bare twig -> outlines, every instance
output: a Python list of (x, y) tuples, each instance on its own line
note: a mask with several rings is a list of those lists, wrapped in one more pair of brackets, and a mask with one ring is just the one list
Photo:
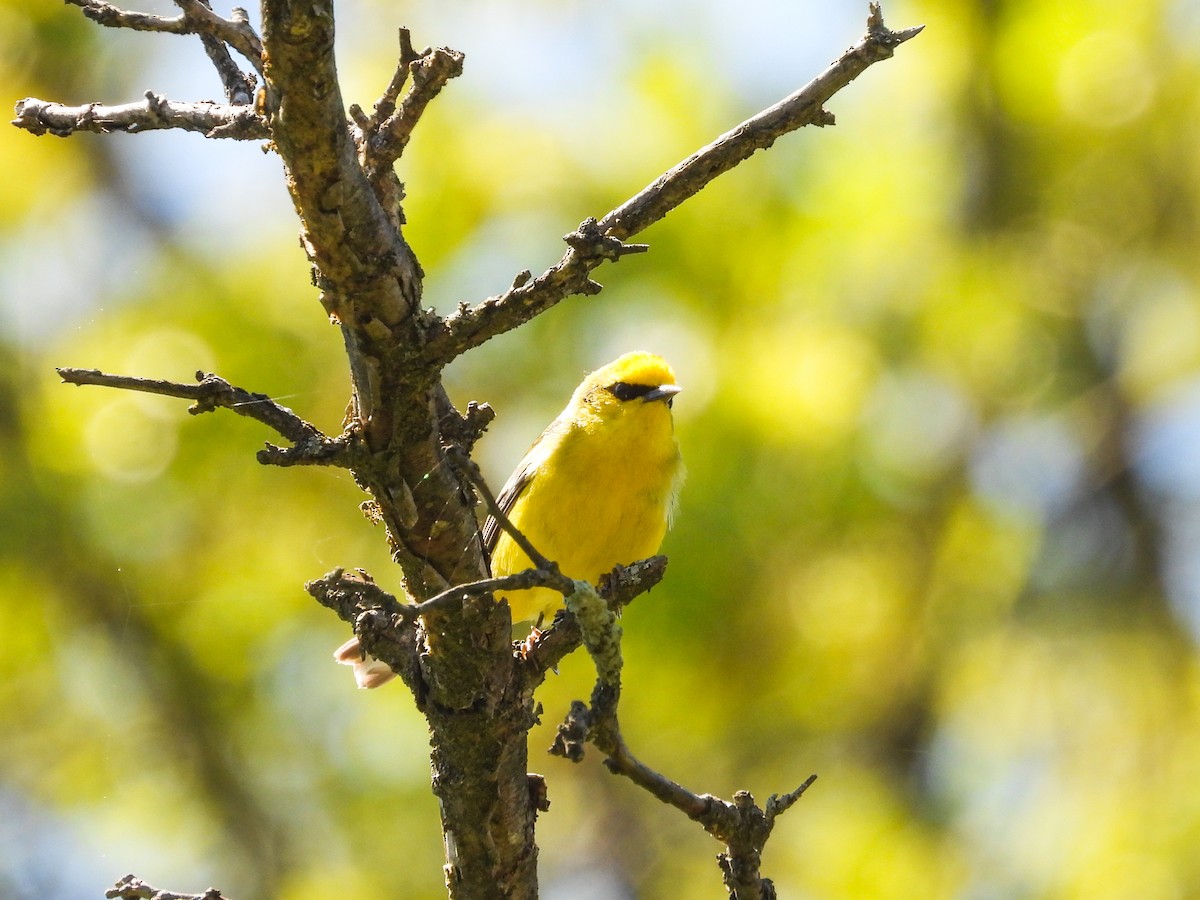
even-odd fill
[(812, 81), (783, 100), (747, 120), (698, 151), (600, 220), (602, 232), (624, 239), (658, 221), (717, 177), (760, 150), (768, 148), (781, 136), (810, 124), (821, 126), (834, 125), (834, 116), (824, 109), (824, 103), (875, 63), (892, 57), (896, 47), (918, 35), (924, 25), (893, 32), (885, 26), (879, 2), (870, 5), (866, 34)]
[(305, 590), (323, 605), (337, 613), (343, 620), (353, 624), (364, 612), (379, 610), (405, 621), (413, 621), (415, 606), (402, 603), (392, 594), (381, 588), (365, 570), (357, 569), (349, 573), (339, 566), (321, 578), (305, 583)]
[(788, 810), (807, 790), (817, 779), (817, 774), (812, 774), (797, 789), (784, 795), (770, 795), (765, 811), (768, 818), (772, 820)]
[(419, 645), (417, 630), (413, 627), (414, 617), (412, 604), (403, 604), (376, 584), (368, 573), (362, 570), (349, 573), (338, 567), (321, 578), (305, 583), (305, 590), (322, 605), (334, 611), (340, 618), (353, 626), (361, 651), (385, 663), (400, 677), (413, 693), (419, 707), (423, 707), (426, 693), (418, 659)]
[(210, 888), (202, 894), (182, 893), (154, 888), (135, 876), (129, 874), (120, 879), (113, 888), (106, 891), (105, 896), (109, 900), (230, 900), (216, 888)]
[(214, 138), (263, 139), (270, 136), (266, 120), (250, 108), (258, 81), (235, 65), (226, 47), (232, 47), (245, 57), (261, 76), (263, 69), (263, 47), (244, 10), (236, 9), (228, 21), (212, 11), (207, 0), (175, 0), (183, 12), (177, 17), (167, 17), (122, 9), (103, 0), (66, 0), (81, 9), (85, 16), (104, 26), (162, 33), (199, 36), (220, 77), (230, 106), (204, 101), (182, 103), (170, 101), (152, 91), (146, 91), (144, 102), (110, 105), (95, 103), (72, 106), (30, 98), (19, 101), (12, 124), (39, 135), (48, 134), (64, 137), (77, 132), (135, 132), (166, 129), (197, 131)]
[[(200, 38), (206, 53), (216, 69), (222, 83), (226, 98), (231, 105), (244, 106), (252, 103), (258, 82), (254, 76), (243, 72), (233, 60), (224, 41), (209, 33), (201, 33)], [(233, 21), (248, 24), (244, 10), (235, 9)], [(212, 9), (209, 0), (198, 0), (205, 8)], [(241, 19), (237, 18), (240, 12)]]
[(259, 463), (283, 468), (299, 466), (329, 466), (349, 468), (351, 464), (347, 455), (350, 449), (352, 432), (348, 432), (335, 438), (320, 437), (300, 442), (291, 447), (281, 447), (268, 442), (256, 454), (256, 459)]
[(75, 107), (29, 97), (16, 103), (16, 116), (11, 123), (36, 135), (49, 134), (63, 138), (77, 132), (105, 133), (118, 131), (132, 133), (152, 130), (177, 129), (202, 133), (207, 137), (243, 140), (262, 140), (270, 136), (266, 120), (255, 113), (253, 107), (224, 105), (208, 101), (190, 102), (171, 101), (148, 90), (143, 101), (109, 106), (94, 102)]
[(440, 434), (445, 442), (458, 445), (468, 456), (477, 440), (481, 437), (495, 417), (495, 410), (488, 404), (469, 400), (465, 413), (460, 413), (446, 397), (445, 403), (438, 415)]
[[(528, 641), (522, 659), (525, 677), (531, 689), (540, 683), (546, 672), (553, 670), (563, 659), (581, 645), (583, 637), (579, 623), (573, 615), (563, 614), (554, 620), (553, 625)], [(601, 577), (598, 586), (600, 595), (612, 610), (618, 613), (638, 596), (649, 591), (660, 582), (665, 575), (667, 564), (667, 556), (659, 555), (625, 566), (617, 566), (608, 574)]]
[(251, 64), (260, 76), (263, 72), (263, 47), (261, 39), (251, 26), (244, 10), (235, 7), (233, 18), (228, 20), (216, 14), (205, 0), (174, 0), (183, 12), (186, 21), (194, 27), (199, 34), (209, 34), (233, 48)]
[(446, 609), (450, 606), (459, 604), (468, 598), (505, 590), (522, 590), (537, 587), (560, 589), (560, 574), (538, 568), (530, 568), (514, 574), (483, 579), (448, 589), (412, 607), (412, 613), (415, 617)]
[[(225, 408), (266, 425), (295, 444), (292, 456), (305, 452), (320, 458), (321, 464), (346, 466), (346, 440), (328, 438), (315, 427), (264, 394), (250, 392), (232, 385), (220, 377), (200, 371), (196, 372), (197, 384), (187, 384), (155, 379), (111, 374), (92, 369), (58, 368), (57, 372), (66, 384), (94, 385), (181, 398), (195, 401), (188, 411), (194, 415)], [(266, 457), (276, 457), (287, 452), (273, 447)], [(260, 462), (280, 464), (276, 458), (266, 458), (260, 453)]]
[[(426, 51), (408, 62), (406, 68), (411, 77), (405, 94), (396, 107), (391, 92), (400, 88), (400, 67), (376, 109), (376, 114), (372, 121), (374, 133), (367, 136), (365, 162), (368, 174), (373, 180), (382, 172), (387, 171), (402, 154), (416, 125), (428, 104), (434, 99), (448, 81), (462, 73), (464, 55), (458, 51), (443, 47)], [(401, 67), (405, 66), (404, 42), (402, 37)], [(395, 108), (385, 116), (381, 113), (390, 105)]]
[(249, 62), (260, 75), (263, 70), (263, 53), (262, 42), (243, 14), (229, 21), (218, 15), (200, 0), (175, 0), (183, 13), (179, 16), (171, 18), (122, 9), (102, 0), (66, 0), (69, 4), (78, 6), (89, 19), (107, 27), (175, 34), (207, 34), (231, 46)]
[(378, 130), (380, 123), (389, 118), (395, 110), (400, 93), (407, 82), (412, 64), (422, 56), (414, 50), (409, 29), (401, 27), (398, 32), (398, 38), (400, 53), (397, 65), (389, 84), (380, 98), (374, 105), (374, 112), (367, 120), (367, 129), (371, 134)]
[(605, 765), (612, 773), (622, 775), (663, 802), (682, 811), (725, 845), (725, 851), (717, 857), (730, 898), (737, 900), (773, 900), (775, 893), (771, 882), (760, 874), (761, 853), (779, 815), (791, 807), (816, 779), (816, 775), (809, 776), (795, 791), (781, 797), (771, 795), (765, 811), (759, 808), (749, 792), (737, 791), (732, 802), (707, 794), (696, 794), (637, 760), (629, 751), (620, 732), (616, 714), (619, 689), (598, 682), (590, 707), (575, 700), (549, 752), (577, 761), (583, 757), (583, 741), (589, 741), (606, 755)]
[[(878, 3), (871, 3), (866, 34), (817, 77), (795, 93), (749, 119), (691, 155), (596, 223), (595, 232), (620, 246), (620, 242), (644, 230), (704, 188), (707, 184), (757, 151), (771, 146), (778, 138), (807, 124), (832, 125), (835, 120), (823, 105), (871, 65), (892, 56), (896, 47), (919, 34), (923, 26), (893, 32), (885, 27)], [(587, 276), (605, 260), (618, 258), (629, 249), (610, 255), (598, 252), (594, 243), (580, 247), (575, 239), (585, 228), (566, 237), (570, 247), (561, 260), (535, 279), (520, 279), (508, 290), (473, 307), (463, 308), (435, 326), (425, 353), (440, 365), (485, 341), (520, 325), (573, 294), (595, 294), (601, 287)]]
[(773, 900), (775, 893), (771, 882), (760, 875), (761, 853), (778, 817), (795, 803), (817, 776), (812, 776), (794, 791), (782, 797), (771, 795), (765, 812), (756, 805), (750, 792), (738, 791), (731, 802), (706, 794), (698, 795), (634, 758), (621, 734), (618, 718), (622, 661), (620, 651), (621, 630), (611, 611), (582, 589), (566, 600), (580, 625), (583, 641), (596, 667), (597, 676), (590, 705), (574, 700), (549, 752), (576, 761), (582, 760), (584, 743), (590, 742), (605, 755), (605, 766), (615, 774), (622, 775), (663, 802), (685, 813), (726, 846), (718, 858), (726, 887), (733, 900)]
[[(424, 389), (435, 380), (398, 357), (397, 352), (410, 344), (425, 315), (420, 303), (422, 272), (411, 249), (398, 231), (390, 199), (383, 204), (361, 166), (359, 142), (347, 118), (334, 55), (334, 12), (332, 0), (292, 3), (285, 0), (264, 0), (262, 7), (263, 39), (272, 48), (265, 65), (266, 98), (273, 144), (287, 169), (287, 183), (302, 224), (302, 243), (312, 263), (314, 282), (321, 291), (321, 302), (342, 328), (351, 367), (356, 417), (362, 421), (368, 445), (383, 448), (403, 429), (429, 413)], [(432, 472), (439, 462), (434, 440), (408, 448), (414, 469)], [(432, 490), (439, 480), (436, 476), (425, 483)]]
[(122, 9), (103, 0), (67, 0), (68, 4), (78, 6), (87, 18), (103, 26), (134, 30), (182, 35), (195, 33), (195, 23), (189, 20), (186, 15), (168, 17)]
[[(360, 612), (383, 605), (399, 622), (411, 623), (421, 616), (440, 611), (459, 605), (468, 598), (505, 590), (520, 590), (538, 587), (556, 588), (557, 582), (552, 574), (536, 568), (531, 568), (511, 575), (483, 579), (450, 588), (418, 604), (402, 604), (391, 595), (384, 593), (372, 581), (361, 591), (352, 591), (335, 607), (323, 601), (323, 605), (333, 607), (342, 619), (353, 624)], [(360, 583), (352, 577), (348, 581), (333, 578), (339, 588), (346, 589)], [(332, 577), (332, 573), (319, 580), (308, 584), (323, 588)], [(358, 571), (360, 576), (367, 577), (365, 572)], [(342, 573), (338, 568), (334, 573)]]

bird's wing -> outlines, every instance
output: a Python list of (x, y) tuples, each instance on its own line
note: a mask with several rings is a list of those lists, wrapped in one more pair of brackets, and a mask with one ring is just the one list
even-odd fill
[[(561, 416), (548, 426), (539, 438), (535, 441), (502, 488), (497, 498), (497, 504), (501, 512), (509, 517), (515, 504), (554, 450), (559, 441), (564, 430)], [(489, 570), (491, 562), (490, 558), (502, 529), (495, 517), (489, 515), (484, 524), (482, 532), (484, 550), (488, 558)]]
[[(508, 516), (517, 500), (532, 480), (533, 476), (533, 466), (528, 464), (530, 458), (526, 457), (509, 478), (497, 498), (497, 504), (501, 512)], [(498, 520), (493, 516), (489, 515), (484, 524), (482, 533), (484, 549), (489, 558), (490, 568), (490, 557), (501, 532)]]

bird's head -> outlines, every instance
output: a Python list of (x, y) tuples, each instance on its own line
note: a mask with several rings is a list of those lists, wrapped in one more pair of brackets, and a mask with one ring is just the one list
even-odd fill
[(629, 409), (633, 405), (640, 406), (662, 402), (667, 409), (672, 405), (673, 397), (682, 389), (676, 384), (674, 372), (664, 359), (652, 353), (636, 351), (626, 354), (590, 374), (580, 385), (573, 399), (573, 405), (590, 407), (601, 414)]

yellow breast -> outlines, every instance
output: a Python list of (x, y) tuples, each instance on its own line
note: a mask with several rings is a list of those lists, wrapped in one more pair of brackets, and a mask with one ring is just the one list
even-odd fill
[[(683, 468), (667, 403), (634, 401), (568, 422), (560, 431), (542, 437), (554, 443), (548, 448), (533, 448), (542, 459), (508, 516), (542, 554), (558, 563), (562, 572), (571, 578), (593, 582), (616, 566), (656, 554), (665, 534)], [(549, 621), (564, 602), (560, 593), (539, 588), (505, 593), (515, 621)], [(513, 574), (531, 566), (527, 557), (505, 533), (500, 535), (492, 552), (492, 570), (495, 575)]]

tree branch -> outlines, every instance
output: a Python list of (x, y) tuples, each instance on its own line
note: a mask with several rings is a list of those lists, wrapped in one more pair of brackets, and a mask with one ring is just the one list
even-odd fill
[(167, 17), (123, 9), (102, 0), (66, 0), (68, 4), (78, 6), (87, 18), (103, 26), (130, 30), (184, 35), (196, 33), (196, 23), (185, 14), (174, 17)]
[[(365, 144), (365, 167), (370, 178), (377, 179), (380, 173), (389, 169), (402, 154), (416, 125), (427, 106), (448, 82), (462, 73), (464, 56), (461, 52), (444, 47), (425, 51), (417, 57), (406, 62), (405, 45), (402, 38), (402, 50), (400, 66), (376, 109), (375, 115), (370, 122)], [(404, 98), (395, 106), (391, 92), (403, 84), (401, 70), (406, 70), (411, 76)]]
[[(402, 27), (398, 31), (398, 38), (400, 53), (397, 66), (389, 83), (380, 98), (374, 105), (374, 113), (369, 117), (363, 116), (364, 133), (372, 133), (378, 129), (380, 123), (390, 117), (395, 110), (401, 92), (408, 79), (411, 65), (421, 58), (421, 54), (415, 51), (408, 28)], [(351, 106), (352, 113), (357, 107)]]
[(94, 385), (181, 398), (195, 401), (187, 411), (195, 416), (221, 407), (255, 420), (271, 428), (294, 444), (294, 448), (284, 449), (270, 445), (257, 456), (263, 464), (293, 465), (302, 463), (347, 466), (348, 437), (328, 438), (321, 431), (266, 395), (236, 387), (218, 376), (196, 371), (197, 385), (153, 379), (104, 373), (98, 370), (63, 367), (55, 369), (65, 383), (77, 385)]
[(771, 795), (765, 811), (759, 808), (748, 791), (738, 791), (731, 803), (709, 794), (698, 795), (639, 761), (630, 752), (621, 733), (618, 718), (622, 661), (620, 650), (621, 630), (613, 611), (583, 585), (566, 602), (580, 628), (583, 642), (598, 671), (590, 706), (574, 700), (549, 752), (577, 762), (583, 758), (584, 744), (590, 742), (605, 755), (605, 765), (612, 773), (622, 775), (660, 800), (680, 810), (726, 846), (717, 859), (732, 900), (775, 900), (773, 884), (760, 875), (761, 853), (779, 815), (791, 807), (817, 778), (813, 774), (799, 788), (782, 797)]
[(230, 900), (216, 888), (210, 888), (202, 894), (181, 893), (154, 888), (135, 876), (129, 874), (120, 879), (113, 888), (106, 891), (105, 896), (109, 900)]
[[(527, 641), (522, 657), (522, 676), (531, 691), (566, 657), (584, 643), (579, 622), (574, 615), (564, 611), (557, 616), (551, 626)], [(618, 566), (599, 580), (598, 592), (612, 610), (618, 614), (638, 596), (649, 591), (661, 581), (665, 575), (668, 560), (666, 556), (659, 555), (624, 566)]]
[[(426, 105), (461, 69), (462, 55), (446, 48), (417, 54), (402, 30), (400, 62), (371, 117), (354, 107), (348, 122), (334, 59), (334, 0), (262, 0), (263, 39), (257, 39), (243, 12), (222, 20), (201, 0), (177, 0), (183, 15), (172, 19), (122, 10), (102, 0), (68, 0), (105, 26), (202, 36), (230, 97), (241, 101), (252, 84), (227, 58), (226, 45), (244, 55), (264, 78), (260, 118), (246, 106), (180, 105), (148, 92), (144, 105), (68, 107), (23, 100), (15, 123), (38, 134), (185, 127), (213, 136), (270, 138), (281, 157), (323, 307), (341, 326), (352, 375), (351, 426), (332, 440), (283, 406), (198, 372), (198, 386), (62, 368), (63, 380), (193, 399), (193, 414), (223, 407), (265, 423), (296, 445), (289, 449), (268, 446), (258, 459), (277, 465), (325, 462), (348, 466), (373, 498), (372, 509), (387, 528), (389, 547), (403, 570), (407, 604), (375, 585), (367, 574), (336, 571), (306, 586), (315, 597), (352, 623), (366, 651), (388, 663), (409, 685), (431, 728), (433, 789), (438, 798), (446, 849), (446, 884), (452, 898), (494, 896), (532, 898), (536, 893), (534, 820), (545, 799), (527, 773), (527, 733), (537, 717), (532, 690), (558, 658), (584, 642), (598, 670), (590, 707), (577, 702), (560, 735), (563, 754), (575, 758), (588, 740), (606, 755), (606, 765), (688, 814), (726, 844), (721, 864), (731, 893), (743, 899), (772, 896), (771, 884), (759, 875), (759, 856), (777, 816), (793, 804), (811, 781), (760, 810), (744, 791), (731, 802), (693, 793), (636, 761), (624, 743), (617, 718), (621, 671), (620, 632), (613, 597), (567, 579), (509, 523), (464, 450), (488, 421), (482, 407), (456, 418), (440, 380), (441, 368), (455, 356), (547, 310), (570, 294), (600, 291), (589, 275), (599, 265), (648, 248), (625, 242), (759, 149), (805, 124), (833, 124), (822, 103), (920, 29), (889, 32), (873, 3), (866, 37), (805, 88), (717, 139), (599, 220), (589, 219), (568, 236), (564, 258), (541, 275), (519, 274), (508, 291), (442, 321), (421, 306), (423, 272), (402, 234), (401, 188), (393, 169)], [(507, 613), (487, 597), (492, 591), (530, 584), (549, 584), (568, 595), (568, 614), (515, 658)], [(527, 553), (536, 568), (504, 579), (488, 579), (470, 492), (473, 483), (499, 523)], [(652, 559), (614, 573), (607, 587), (625, 598), (656, 583), (663, 566)], [(112, 896), (180, 900), (128, 877)]]
[[(418, 647), (413, 627), (423, 615), (460, 609), (467, 600), (501, 591), (538, 587), (561, 588), (561, 573), (532, 568), (512, 575), (484, 579), (450, 588), (418, 604), (402, 602), (378, 586), (369, 574), (360, 568), (349, 574), (339, 567), (321, 578), (305, 583), (306, 592), (353, 627), (364, 652), (386, 663), (407, 682), (420, 702), (423, 698), (415, 656)], [(575, 615), (563, 611), (550, 626), (521, 645), (516, 676), (520, 689), (531, 694), (543, 678), (582, 643), (582, 633)], [(619, 566), (600, 579), (599, 594), (616, 614), (637, 597), (659, 583), (665, 574), (667, 558), (660, 555), (625, 566)]]
[(353, 626), (362, 651), (387, 664), (411, 690), (419, 708), (424, 709), (427, 690), (419, 662), (420, 643), (415, 624), (415, 607), (411, 604), (404, 604), (378, 586), (367, 572), (359, 570), (349, 574), (338, 567), (319, 579), (305, 583), (305, 590), (322, 605), (334, 611), (340, 618)]
[[(200, 33), (200, 39), (206, 53), (216, 69), (221, 80), (227, 101), (236, 106), (244, 106), (252, 103), (257, 85), (257, 79), (252, 75), (243, 72), (233, 60), (224, 41), (208, 33)], [(249, 27), (247, 15), (244, 9), (234, 8), (232, 22)], [(210, 0), (198, 0), (204, 7), (211, 10)]]
[(233, 61), (226, 46), (232, 47), (245, 57), (260, 75), (263, 70), (263, 47), (244, 10), (236, 7), (230, 20), (213, 13), (208, 0), (175, 0), (183, 12), (177, 17), (166, 17), (122, 9), (102, 0), (66, 0), (81, 8), (85, 16), (104, 26), (161, 33), (198, 35), (222, 82), (229, 107), (209, 101), (173, 102), (152, 91), (146, 91), (144, 102), (110, 105), (95, 103), (72, 106), (31, 98), (17, 102), (14, 125), (37, 135), (51, 134), (62, 138), (78, 132), (108, 133), (116, 130), (131, 133), (152, 130), (175, 129), (199, 132), (210, 138), (263, 139), (271, 137), (266, 120), (250, 108), (258, 81), (254, 76), (243, 72)]
[(186, 102), (172, 101), (152, 91), (146, 91), (144, 101), (115, 105), (92, 103), (74, 106), (28, 97), (17, 102), (11, 124), (39, 136), (47, 134), (63, 138), (78, 132), (104, 133), (115, 132), (135, 133), (153, 130), (176, 129), (201, 133), (210, 138), (229, 138), (237, 140), (261, 140), (271, 137), (266, 120), (257, 114), (251, 106), (222, 105), (209, 101)]
[(189, 34), (208, 35), (234, 48), (261, 74), (263, 70), (263, 48), (261, 40), (250, 25), (244, 10), (236, 9), (233, 20), (227, 20), (213, 12), (204, 0), (175, 0), (182, 12), (180, 16), (169, 18), (140, 12), (124, 10), (102, 0), (65, 0), (68, 4), (78, 6), (86, 17), (104, 26), (134, 30), (184, 35)]
[[(447, 463), (438, 424), (449, 403), (437, 368), (423, 362), (419, 353), (433, 316), (421, 307), (423, 272), (401, 231), (400, 188), (393, 173), (374, 183), (362, 167), (360, 137), (347, 119), (334, 56), (334, 0), (262, 0), (263, 41), (267, 46), (264, 105), (302, 229), (302, 240), (324, 308), (341, 325), (353, 382), (352, 417), (362, 441), (355, 441), (354, 474), (376, 502), (393, 557), (402, 569), (405, 594), (418, 601), (487, 575), (475, 514), (461, 481)], [(526, 732), (533, 718), (532, 697), (505, 694), (514, 667), (509, 616), (501, 606), (483, 598), (453, 611), (435, 610), (402, 634), (420, 642), (411, 686), (430, 723), (432, 777), (446, 843), (446, 883), (451, 898), (495, 896), (534, 897), (536, 890), (535, 809), (528, 785)]]
[[(735, 127), (657, 178), (642, 191), (595, 222), (588, 220), (580, 229), (565, 238), (571, 246), (561, 260), (536, 278), (519, 277), (510, 289), (475, 306), (463, 308), (435, 326), (425, 356), (440, 365), (546, 311), (571, 294), (595, 294), (601, 287), (588, 274), (606, 260), (615, 260), (632, 250), (621, 242), (657, 222), (720, 175), (788, 133), (809, 124), (832, 125), (835, 117), (824, 109), (824, 103), (875, 63), (891, 57), (896, 47), (919, 34), (923, 26), (893, 32), (885, 27), (879, 3), (871, 3), (866, 34), (825, 70), (800, 90)], [(606, 251), (594, 238), (610, 242)]]
[[(420, 308), (422, 272), (413, 253), (398, 231), (398, 218), (382, 203), (361, 166), (339, 85), (334, 50), (333, 0), (296, 4), (280, 0), (263, 0), (263, 33), (272, 50), (266, 62), (267, 107), (274, 143), (287, 167), (288, 185), (303, 227), (302, 242), (314, 268), (313, 279), (322, 292), (321, 303), (342, 327), (351, 364), (357, 416), (363, 423), (367, 443), (378, 450), (387, 446), (402, 423), (428, 419), (427, 395), (437, 378), (413, 366), (404, 355), (419, 342), (417, 336), (426, 314)], [(438, 460), (428, 452), (436, 448), (424, 443), (425, 458), (412, 469), (434, 470)]]

